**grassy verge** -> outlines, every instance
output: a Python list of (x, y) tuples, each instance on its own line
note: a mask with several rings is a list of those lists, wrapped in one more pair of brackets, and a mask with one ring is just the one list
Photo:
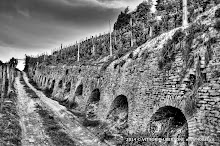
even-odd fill
[(48, 111), (43, 109), (39, 104), (36, 108), (37, 108), (37, 112), (41, 117), (43, 121), (43, 125), (45, 129), (47, 135), (50, 136), (51, 139), (54, 145), (59, 146), (75, 146), (75, 142), (71, 139), (70, 139), (68, 135), (62, 131), (62, 129), (59, 124), (55, 121), (54, 117), (50, 115)]
[(0, 146), (21, 146), (21, 128), (19, 124), (19, 117), (17, 113), (16, 106), (17, 99), (15, 98), (17, 97), (16, 93), (12, 92), (8, 95), (10, 96), (5, 97), (4, 101), (3, 108), (2, 112), (0, 112)]

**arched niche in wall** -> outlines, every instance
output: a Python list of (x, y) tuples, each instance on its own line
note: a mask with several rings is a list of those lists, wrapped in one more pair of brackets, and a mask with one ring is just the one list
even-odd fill
[(89, 119), (93, 120), (97, 119), (97, 114), (98, 106), (100, 99), (100, 92), (98, 88), (94, 89), (91, 93), (90, 98), (89, 96), (88, 102), (86, 108), (86, 117)]
[(41, 87), (43, 85), (44, 77), (42, 75), (40, 82)]
[(75, 95), (75, 96), (79, 96), (83, 94), (83, 84), (81, 84), (76, 88)]
[(170, 106), (166, 106), (159, 108), (153, 115), (150, 120), (150, 122), (148, 125), (148, 130), (147, 130), (150, 137), (157, 138), (165, 138), (182, 139), (179, 141), (165, 141), (167, 145), (175, 146), (178, 145), (188, 145), (187, 140), (186, 140), (188, 137), (188, 126), (187, 121), (184, 115), (180, 109)]
[[(45, 95), (50, 98), (53, 92), (55, 84), (55, 80), (54, 78), (51, 84), (51, 86), (49, 86), (49, 82), (51, 81), (48, 81), (48, 85), (44, 91)], [(53, 79), (48, 79), (51, 80)]]
[(107, 118), (107, 122), (112, 124), (112, 128), (111, 126), (110, 129), (118, 129), (113, 131), (116, 132), (113, 134), (125, 134), (128, 127), (128, 101), (127, 97), (123, 95), (118, 95), (113, 101), (110, 107), (109, 114), (108, 112)]
[(44, 80), (44, 84), (45, 84), (47, 79), (46, 78), (45, 76)]
[(64, 93), (69, 93), (71, 89), (71, 82), (70, 82), (66, 83), (66, 84), (65, 88)]
[(38, 84), (40, 84), (41, 78), (41, 76), (39, 76), (38, 80)]
[(53, 91), (55, 84), (55, 80), (53, 80), (51, 85), (50, 89)]
[(65, 74), (66, 75), (70, 74), (69, 73), (69, 69), (66, 69)]
[(75, 96), (71, 98), (70, 102), (69, 103), (69, 107), (71, 108), (75, 108), (79, 107), (80, 102), (82, 94), (83, 94), (83, 85), (81, 84), (76, 88), (75, 92)]
[(47, 86), (50, 86), (51, 79), (48, 79)]
[(63, 86), (63, 80), (60, 80), (58, 84), (58, 88), (62, 88)]

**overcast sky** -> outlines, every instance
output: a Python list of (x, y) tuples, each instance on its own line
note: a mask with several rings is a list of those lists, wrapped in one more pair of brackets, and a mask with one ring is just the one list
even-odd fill
[(60, 47), (61, 43), (64, 45), (68, 45), (87, 37), (89, 37), (96, 34), (103, 33), (108, 31), (108, 20), (115, 22), (120, 11), (124, 10), (127, 5), (131, 9), (133, 9), (144, 0), (0, 0), (0, 60), (4, 61), (8, 61), (12, 57), (20, 58), (24, 58), (24, 54), (35, 55), (39, 53), (48, 52), (52, 49)]

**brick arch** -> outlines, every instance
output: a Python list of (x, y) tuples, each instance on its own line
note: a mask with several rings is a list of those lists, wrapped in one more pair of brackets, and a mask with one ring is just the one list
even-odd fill
[(63, 80), (61, 79), (58, 83), (58, 88), (63, 88)]
[[(167, 106), (170, 106), (180, 109), (182, 113), (183, 113), (187, 120), (191, 118), (192, 117), (190, 117), (186, 114), (184, 110), (185, 106), (185, 99), (177, 99), (177, 97), (173, 97), (175, 98), (167, 98), (162, 101), (159, 101), (161, 102), (155, 104), (153, 107), (153, 109), (151, 113), (154, 114), (159, 108)], [(187, 97), (182, 97), (185, 98)]]
[(114, 125), (116, 129), (119, 129), (115, 131), (114, 130), (114, 134), (119, 134), (125, 132), (128, 128), (128, 119), (129, 107), (129, 103), (128, 98), (124, 95), (121, 94), (121, 95), (116, 96), (112, 102), (111, 101), (110, 107), (107, 114), (106, 119), (108, 121)]
[(69, 73), (69, 69), (66, 69), (65, 71), (65, 75), (68, 75)]
[(197, 122), (195, 118), (192, 118), (192, 116), (188, 116), (185, 112), (184, 109), (186, 105), (186, 101), (185, 99), (181, 100), (180, 98), (179, 100), (172, 98), (174, 99), (168, 99), (170, 98), (166, 99), (162, 102), (158, 102), (160, 103), (156, 105), (154, 105), (152, 112), (150, 112), (151, 114), (149, 116), (147, 121), (149, 122), (151, 117), (161, 108), (167, 106), (171, 106), (178, 109), (182, 112), (186, 119), (187, 124), (189, 128), (188, 127), (188, 132), (189, 138), (190, 138), (194, 137), (195, 133), (195, 129), (191, 128), (194, 127), (196, 127)]
[(50, 91), (51, 89), (51, 95), (53, 91), (55, 86), (56, 80), (55, 79), (51, 79), (51, 83), (49, 87)]
[(98, 89), (101, 95), (101, 90), (102, 90), (98, 83), (98, 81), (96, 79), (92, 78), (93, 79), (84, 80), (80, 80), (77, 85), (75, 89), (77, 89), (77, 87), (81, 84), (83, 84), (83, 91), (85, 91), (85, 95), (84, 99), (85, 98), (84, 100), (87, 104), (89, 100), (89, 98), (90, 98), (93, 91), (97, 89)]
[(100, 88), (95, 88), (91, 93), (87, 101), (88, 102), (99, 102), (101, 98), (100, 97), (101, 93), (99, 89)]
[(128, 100), (126, 96), (121, 94), (122, 95), (119, 95), (115, 98), (114, 99), (111, 104), (110, 107), (110, 111), (115, 108), (123, 106), (121, 107), (124, 108), (128, 108)]
[[(129, 116), (130, 115), (131, 115), (133, 107), (135, 106), (134, 101), (133, 103), (134, 97), (133, 99), (134, 95), (133, 96), (132, 92), (130, 92), (127, 90), (123, 88), (119, 88), (118, 90), (114, 91), (112, 96), (110, 97), (112, 98), (108, 98), (111, 100), (106, 99), (106, 97), (101, 98), (100, 102), (105, 103), (106, 105), (106, 109), (104, 113), (102, 115), (103, 118), (106, 119), (108, 114), (111, 109), (111, 106), (113, 102), (118, 96), (122, 95), (126, 97), (128, 102), (128, 108), (129, 106), (128, 110), (128, 121), (133, 120), (129, 118), (132, 118), (130, 117)], [(105, 101), (106, 100), (108, 101)]]
[(186, 119), (181, 119), (184, 120), (186, 120), (187, 122), (187, 120), (185, 116), (181, 109), (177, 107), (169, 105), (170, 106), (163, 106), (158, 109), (157, 110), (157, 111), (152, 114), (150, 120), (150, 121), (154, 119), (154, 120), (158, 120), (156, 116), (155, 115), (159, 113), (161, 111), (163, 110), (161, 109), (169, 110), (167, 109), (171, 109), (171, 112), (176, 112), (173, 114), (177, 113), (181, 115), (180, 116), (183, 118), (183, 117)]
[[(78, 108), (80, 104), (80, 102), (79, 104), (76, 100), (76, 97), (80, 95), (75, 94), (77, 93), (75, 92), (80, 89), (76, 89), (82, 84), (83, 86), (82, 78), (78, 78), (78, 80), (75, 86), (74, 92), (72, 93), (75, 93), (71, 95), (73, 96), (68, 96), (64, 101), (68, 106), (70, 108)], [(65, 79), (66, 78), (62, 79), (65, 80)]]
[[(67, 82), (66, 82), (65, 86), (64, 93), (69, 93), (71, 90), (71, 85), (72, 87), (71, 81)], [(62, 81), (62, 80), (61, 79), (61, 81)]]
[(44, 86), (49, 88), (50, 80), (52, 80), (48, 77), (45, 84), (46, 85)]
[(173, 142), (175, 141), (170, 142), (166, 141), (166, 144), (173, 145), (178, 145), (179, 143), (183, 143), (188, 145), (188, 143), (186, 139), (189, 138), (188, 123), (186, 118), (181, 109), (177, 107), (171, 106), (162, 106), (155, 112), (150, 116), (150, 122), (148, 123), (147, 132), (150, 136), (150, 137), (161, 138), (173, 138), (177, 136), (178, 134), (178, 138), (183, 138), (184, 140), (185, 141), (177, 142)]
[(95, 88), (94, 91), (93, 89), (87, 100), (85, 109), (85, 113), (87, 118), (92, 120), (96, 120), (98, 117), (97, 112), (98, 114), (98, 108), (100, 101), (101, 97), (100, 99), (101, 94), (99, 88)]
[(76, 88), (75, 92), (75, 96), (78, 96), (83, 95), (83, 87), (84, 89), (83, 83), (80, 83)]

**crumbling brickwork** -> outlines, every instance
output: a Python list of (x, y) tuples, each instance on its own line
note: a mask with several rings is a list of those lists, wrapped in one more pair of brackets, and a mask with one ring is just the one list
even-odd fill
[[(148, 125), (152, 117), (160, 108), (168, 106), (174, 107), (181, 110), (187, 121), (188, 133), (188, 138), (200, 138), (204, 136), (208, 137), (210, 141), (204, 141), (204, 145), (218, 145), (220, 137), (220, 127), (219, 123), (220, 111), (220, 46), (219, 42), (220, 36), (219, 30), (208, 24), (214, 24), (216, 20), (214, 18), (213, 13), (217, 8), (206, 13), (203, 18), (198, 19), (197, 23), (207, 25), (207, 30), (199, 31), (192, 39), (192, 44), (190, 47), (190, 52), (184, 56), (183, 50), (186, 46), (187, 42), (184, 40), (175, 45), (175, 53), (173, 61), (164, 62), (168, 68), (160, 69), (158, 63), (161, 58), (164, 57), (162, 53), (165, 45), (169, 39), (173, 40), (173, 34), (182, 28), (177, 28), (161, 35), (149, 41), (135, 50), (129, 52), (122, 57), (113, 61), (107, 66), (105, 70), (100, 71), (103, 67), (103, 63), (90, 65), (74, 66), (30, 66), (28, 72), (30, 77), (43, 89), (52, 89), (52, 99), (59, 101), (75, 102), (77, 104), (75, 109), (81, 112), (85, 112), (86, 108), (89, 103), (92, 92), (98, 89), (100, 93), (100, 98), (96, 115), (102, 121), (106, 121), (108, 115), (111, 110), (116, 98), (122, 96), (127, 97), (128, 117), (128, 125), (127, 132), (131, 134), (134, 133), (144, 133), (148, 130)], [(198, 141), (190, 143), (196, 145)], [(190, 57), (193, 58), (190, 66)], [(190, 33), (186, 33), (186, 37), (190, 35)], [(185, 57), (189, 57), (187, 63)], [(187, 30), (180, 30), (183, 32), (187, 32)], [(54, 80), (56, 84), (52, 85)]]

